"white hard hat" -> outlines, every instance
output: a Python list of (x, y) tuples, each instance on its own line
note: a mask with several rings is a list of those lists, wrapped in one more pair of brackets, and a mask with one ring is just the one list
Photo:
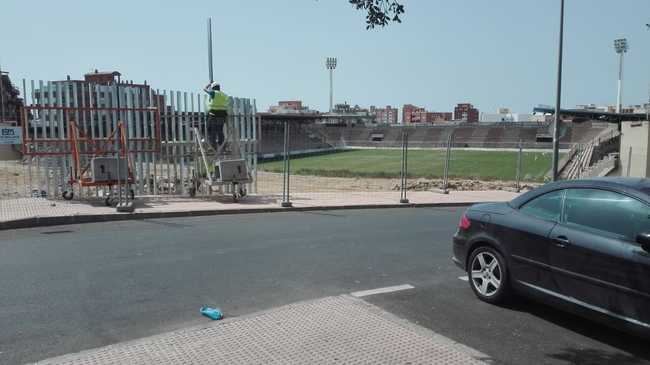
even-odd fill
[(210, 89), (215, 89), (216, 87), (220, 87), (220, 86), (218, 82), (215, 81), (210, 84)]

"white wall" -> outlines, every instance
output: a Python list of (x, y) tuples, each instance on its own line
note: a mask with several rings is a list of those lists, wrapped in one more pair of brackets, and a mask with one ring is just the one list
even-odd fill
[(620, 164), (621, 168), (620, 173), (621, 176), (641, 177), (650, 177), (650, 150), (648, 147), (650, 144), (650, 122), (645, 121), (641, 122), (622, 122), (622, 129), (620, 159)]
[(517, 113), (499, 114), (485, 113), (481, 113), (479, 120), (481, 122), (527, 122), (535, 120), (533, 114), (523, 114)]

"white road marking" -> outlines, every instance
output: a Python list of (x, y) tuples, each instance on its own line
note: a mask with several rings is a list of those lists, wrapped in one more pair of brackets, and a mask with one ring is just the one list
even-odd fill
[(409, 284), (401, 284), (403, 285), (392, 286), (374, 289), (360, 291), (349, 293), (353, 296), (358, 298), (377, 294), (381, 294), (388, 293), (405, 290), (411, 289), (415, 288)]
[(469, 279), (467, 275), (466, 274), (465, 276), (461, 276), (457, 278), (461, 280), (467, 282), (469, 281)]

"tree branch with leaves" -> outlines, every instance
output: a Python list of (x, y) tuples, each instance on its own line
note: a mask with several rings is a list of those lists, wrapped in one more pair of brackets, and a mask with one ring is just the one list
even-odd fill
[(366, 29), (372, 29), (376, 26), (384, 27), (390, 23), (393, 22), (401, 23), (400, 15), (404, 13), (404, 6), (397, 1), (393, 0), (349, 0), (350, 4), (356, 7), (357, 10), (362, 10), (367, 12), (366, 19)]

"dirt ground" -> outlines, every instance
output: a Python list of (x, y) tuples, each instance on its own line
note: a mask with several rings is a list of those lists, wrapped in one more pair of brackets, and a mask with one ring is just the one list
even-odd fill
[[(369, 192), (376, 191), (391, 191), (400, 190), (400, 180), (383, 178), (347, 178), (292, 175), (290, 182), (290, 190), (297, 193), (314, 192), (322, 192), (365, 191)], [(460, 191), (474, 190), (497, 190), (516, 191), (516, 182), (510, 181), (491, 181), (459, 180), (449, 180), (448, 189)], [(258, 171), (258, 193), (263, 194), (281, 193), (283, 185), (282, 174)], [(443, 183), (442, 179), (427, 179), (420, 178), (407, 180), (407, 190), (414, 191), (424, 191), (443, 188)], [(521, 190), (530, 190), (542, 184), (536, 183), (525, 183), (521, 182)]]
[[(29, 194), (29, 175), (28, 166), (21, 163), (21, 161), (9, 160), (2, 160), (0, 163), (0, 198), (14, 198), (28, 196)], [(32, 174), (34, 174), (35, 170), (32, 170)]]
[[(400, 179), (390, 178), (349, 178), (291, 175), (290, 187), (291, 193), (354, 192), (400, 191)], [(45, 181), (45, 172), (38, 173), (36, 166), (32, 166), (31, 173), (31, 186), (29, 164), (18, 161), (0, 161), (0, 198), (9, 198), (26, 197), (31, 195), (31, 188), (39, 189), (39, 181)], [(510, 181), (491, 181), (459, 180), (449, 180), (449, 189), (458, 191), (471, 190), (501, 190), (514, 191), (517, 183)], [(282, 174), (258, 171), (257, 194), (281, 194), (283, 189), (283, 181)], [(420, 178), (407, 180), (407, 190), (414, 191), (425, 191), (442, 188), (444, 182), (440, 179), (427, 179)], [(536, 183), (521, 183), (522, 190), (529, 190), (540, 185)], [(58, 180), (58, 176), (50, 176), (52, 181)]]

